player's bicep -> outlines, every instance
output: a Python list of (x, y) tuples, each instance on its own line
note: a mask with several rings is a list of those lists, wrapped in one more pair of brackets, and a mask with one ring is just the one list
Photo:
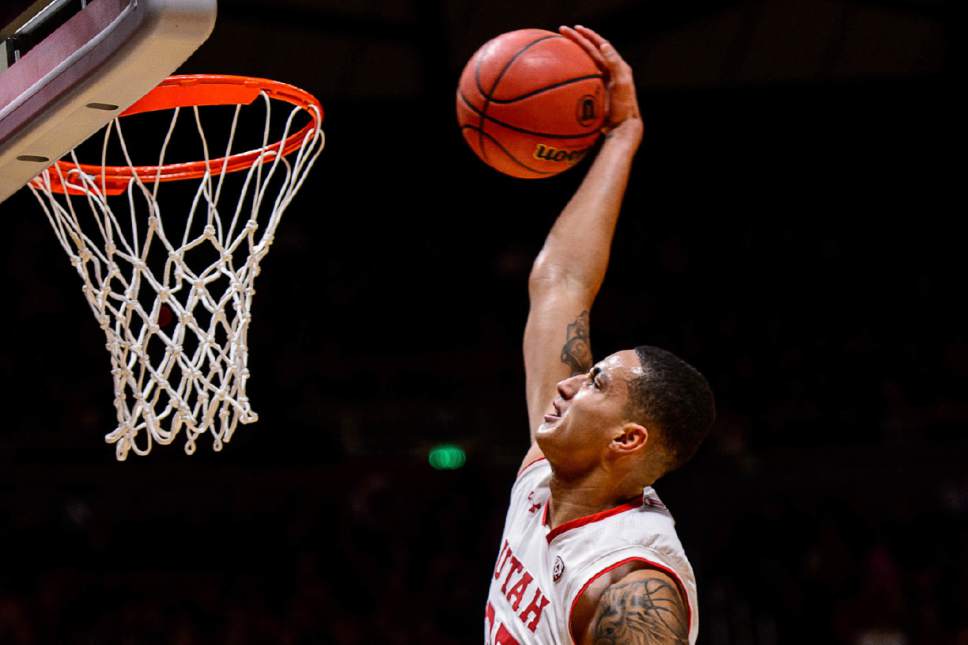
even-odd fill
[(523, 348), (526, 374), (526, 391), (530, 426), (533, 433), (549, 410), (556, 393), (556, 386), (558, 382), (570, 376), (588, 371), (592, 364), (589, 330), (589, 299), (579, 292), (562, 288), (533, 298), (525, 331)]
[(593, 645), (627, 644), (632, 645), (688, 645), (688, 610), (683, 597), (673, 579), (663, 572), (652, 569), (634, 571), (610, 586), (602, 593), (594, 616), (581, 643)]

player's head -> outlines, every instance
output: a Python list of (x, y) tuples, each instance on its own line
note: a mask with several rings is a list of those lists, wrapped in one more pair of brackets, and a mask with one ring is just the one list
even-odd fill
[(634, 349), (618, 352), (595, 364), (590, 371), (561, 381), (552, 412), (536, 432), (536, 439), (546, 456), (561, 474), (579, 476), (603, 464), (621, 473), (640, 473), (649, 483), (662, 475), (681, 466), (691, 458), (709, 431), (715, 417), (715, 404), (708, 382), (696, 369), (670, 352), (652, 346), (641, 346)]

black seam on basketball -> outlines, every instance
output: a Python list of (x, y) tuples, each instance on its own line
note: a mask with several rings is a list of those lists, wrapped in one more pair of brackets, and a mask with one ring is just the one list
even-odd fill
[(598, 133), (597, 129), (590, 130), (580, 134), (563, 134), (547, 133), (529, 130), (521, 128), (508, 124), (493, 117), (485, 115), (483, 111), (475, 106), (459, 91), (458, 94), (460, 98), (470, 109), (481, 117), (481, 121), (487, 120), (520, 133), (549, 138), (558, 139), (576, 139), (588, 137)]
[(490, 91), (485, 91), (480, 80), (480, 66), (481, 62), (480, 57), (477, 61), (475, 68), (475, 80), (478, 90), (487, 101), (496, 88), (498, 83), (512, 63), (525, 51), (539, 42), (553, 38), (563, 38), (563, 36), (556, 34), (549, 34), (540, 37), (524, 46), (508, 61), (499, 73)]
[(540, 42), (553, 38), (559, 38), (564, 37), (557, 34), (549, 34), (540, 37), (525, 45), (516, 52), (500, 71), (495, 80), (489, 92), (485, 92), (480, 81), (480, 72), (481, 58), (478, 58), (475, 67), (475, 80), (478, 90), (484, 98), (484, 103), (480, 115), (478, 131), (479, 133), (479, 147), (481, 148), (484, 160), (487, 161), (487, 154), (484, 150), (483, 141), (485, 115), (492, 95), (500, 81), (511, 65), (518, 57), (530, 48)]
[(557, 173), (553, 171), (542, 171), (530, 167), (519, 160), (496, 139), (489, 134), (472, 125), (463, 125), (461, 129), (469, 129), (477, 131), (481, 138), (485, 137), (493, 143), (511, 159), (515, 163), (528, 171), (543, 175), (552, 175)]
[(533, 90), (524, 94), (508, 99), (497, 99), (492, 97), (490, 100), (491, 103), (500, 104), (507, 104), (522, 100), (544, 92), (548, 91), (571, 84), (586, 80), (595, 79), (603, 79), (603, 74), (594, 74), (574, 78), (559, 82)]

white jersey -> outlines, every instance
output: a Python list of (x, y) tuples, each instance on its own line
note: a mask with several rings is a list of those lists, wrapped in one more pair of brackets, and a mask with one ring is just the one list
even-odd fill
[(642, 498), (603, 512), (569, 521), (551, 530), (547, 518), (551, 469), (546, 459), (542, 459), (524, 468), (514, 484), (499, 553), (490, 586), (485, 618), (485, 645), (570, 645), (574, 643), (569, 628), (572, 611), (585, 589), (600, 576), (626, 563), (637, 561), (663, 571), (676, 581), (680, 591), (688, 599), (689, 643), (694, 645), (698, 632), (697, 588), (693, 571), (675, 531), (673, 518), (651, 487), (645, 487)]

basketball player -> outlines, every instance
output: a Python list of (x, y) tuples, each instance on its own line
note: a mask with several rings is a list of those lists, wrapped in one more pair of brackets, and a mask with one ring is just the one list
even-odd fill
[(603, 144), (578, 191), (556, 221), (532, 269), (529, 282), (530, 310), (524, 337), (527, 399), (532, 441), (515, 483), (486, 607), (485, 636), (487, 644), (695, 643), (698, 634), (696, 581), (675, 529), (672, 517), (651, 486), (658, 478), (689, 460), (709, 430), (715, 416), (713, 396), (703, 375), (668, 351), (646, 346), (615, 353), (595, 364), (589, 346), (589, 311), (606, 273), (611, 241), (633, 158), (643, 134), (631, 70), (611, 44), (590, 29), (561, 27), (561, 33), (581, 45), (597, 62), (608, 78), (610, 112)]

